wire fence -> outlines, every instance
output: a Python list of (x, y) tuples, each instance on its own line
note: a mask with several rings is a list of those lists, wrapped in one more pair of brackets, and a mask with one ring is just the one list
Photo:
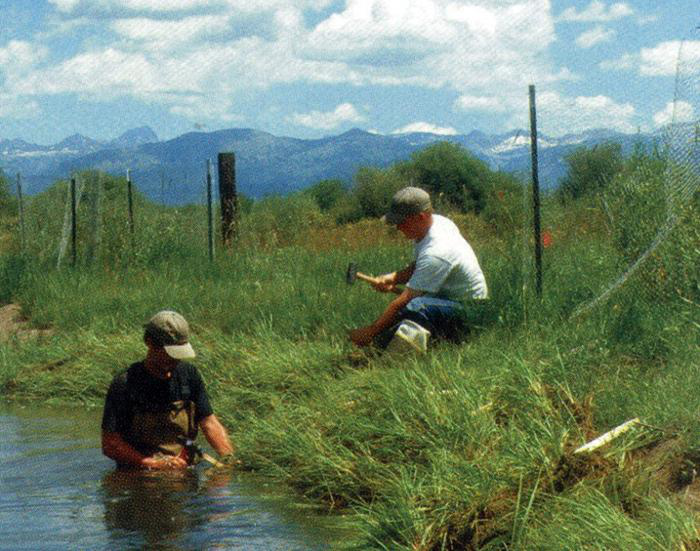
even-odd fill
[[(580, 278), (577, 291), (567, 298), (571, 317), (578, 318), (601, 308), (674, 308), (679, 302), (700, 309), (700, 218), (699, 214), (700, 148), (700, 68), (683, 43), (679, 50), (672, 118), (654, 142), (643, 142), (639, 136), (628, 135), (618, 148), (602, 144), (586, 149), (579, 159), (575, 145), (564, 159), (552, 156), (546, 138), (541, 138), (538, 161), (547, 201), (543, 206), (541, 233), (533, 237), (533, 198), (530, 186), (523, 187), (520, 229), (512, 236), (519, 241), (520, 257), (511, 259), (521, 272), (523, 303), (539, 289), (533, 251), (540, 245), (544, 259), (543, 294), (547, 295), (551, 274), (565, 264), (571, 278)], [(130, 195), (131, 179), (88, 170), (75, 174), (75, 187), (72, 191), (70, 181), (62, 181), (40, 195), (21, 202), (21, 242), (26, 254), (59, 268), (67, 265), (70, 251), (72, 263), (82, 266), (131, 266), (157, 259), (213, 259), (221, 237), (220, 210), (210, 191), (218, 187), (216, 171), (208, 172), (204, 162), (199, 179), (182, 183), (161, 174), (160, 198), (177, 193), (178, 186), (190, 186), (198, 200), (183, 207), (163, 207), (139, 194)], [(268, 212), (260, 212), (241, 226), (241, 238), (252, 243), (276, 243), (284, 225), (293, 233), (304, 216), (295, 216), (288, 206), (279, 207), (271, 199)], [(537, 125), (545, 132), (566, 120), (573, 130), (587, 122), (575, 119), (582, 98), (565, 102), (546, 85), (537, 90)], [(560, 174), (564, 163), (573, 171), (577, 159), (594, 165), (589, 175), (583, 169), (581, 182), (569, 182), (572, 193), (566, 194), (550, 180), (556, 168)], [(530, 136), (525, 129), (513, 135), (508, 147), (528, 147)], [(568, 240), (576, 245), (575, 253), (557, 259), (559, 242)], [(522, 128), (531, 127), (526, 108), (517, 124)], [(62, 216), (57, 216), (56, 205), (61, 205)]]

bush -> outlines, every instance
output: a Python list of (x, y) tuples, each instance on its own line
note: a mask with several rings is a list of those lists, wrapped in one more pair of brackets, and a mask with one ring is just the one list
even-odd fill
[(10, 190), (10, 183), (1, 168), (0, 170), (0, 215), (14, 215), (17, 213), (18, 203), (17, 199), (14, 194)]
[(559, 194), (562, 199), (577, 199), (584, 196), (598, 193), (606, 189), (617, 174), (622, 171), (624, 164), (621, 145), (613, 142), (608, 142), (589, 148), (584, 146), (578, 148), (563, 158), (568, 166), (567, 174), (560, 180)]
[[(671, 296), (680, 294), (687, 298), (700, 297), (700, 277), (697, 270), (698, 257), (697, 244), (700, 240), (700, 222), (696, 214), (700, 204), (700, 193), (696, 192), (691, 200), (680, 204), (673, 193), (674, 168), (656, 153), (646, 154), (638, 152), (626, 162), (624, 169), (612, 182), (603, 197), (606, 203), (614, 243), (627, 265), (631, 265), (653, 246), (655, 250), (647, 259), (642, 271), (642, 278), (638, 284), (652, 297)], [(662, 232), (669, 232), (657, 245), (656, 240), (661, 238)]]
[(376, 168), (362, 167), (357, 172), (355, 176), (355, 185), (353, 193), (364, 217), (381, 217), (387, 212), (393, 195), (407, 184), (396, 169), (392, 168), (384, 170)]
[(323, 180), (305, 190), (305, 193), (309, 194), (316, 202), (322, 212), (326, 212), (334, 208), (336, 204), (347, 196), (347, 192), (345, 184), (341, 181), (336, 179), (330, 179), (328, 180)]
[[(413, 154), (408, 162), (400, 164), (397, 168), (403, 177), (404, 186), (408, 183), (425, 189), (433, 195), (435, 206), (441, 209), (446, 206), (457, 208), (463, 212), (480, 212), (485, 208), (487, 183), (493, 174), (486, 164), (473, 156), (459, 145), (447, 142), (439, 142)], [(441, 201), (447, 205), (440, 205)]]

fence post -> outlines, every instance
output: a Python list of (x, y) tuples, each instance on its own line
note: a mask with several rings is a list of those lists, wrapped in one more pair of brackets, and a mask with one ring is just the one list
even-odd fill
[(18, 207), (19, 220), (20, 232), (20, 243), (21, 251), (25, 252), (26, 240), (25, 227), (24, 210), (22, 189), (21, 182), (21, 176), (19, 172), (17, 174), (17, 185)]
[(212, 187), (211, 160), (207, 159), (206, 169), (207, 203), (208, 236), (208, 249), (210, 262), (214, 260), (214, 246), (213, 223)]
[(72, 266), (75, 267), (77, 262), (77, 213), (76, 202), (77, 204), (76, 195), (76, 180), (73, 176), (70, 183), (71, 197), (71, 231), (72, 253)]
[(235, 236), (237, 209), (237, 199), (235, 175), (235, 154), (232, 152), (223, 152), (218, 154), (218, 166), (219, 188), (221, 205), (222, 233), (223, 242), (225, 247), (230, 247), (232, 240)]
[(128, 219), (130, 235), (132, 250), (134, 247), (134, 235), (135, 231), (134, 222), (133, 206), (132, 185), (131, 177), (130, 173), (130, 169), (127, 169), (127, 187), (128, 209)]
[(538, 166), (537, 139), (536, 108), (535, 95), (535, 85), (529, 85), (529, 95), (531, 138), (531, 162), (533, 193), (534, 221), (533, 221), (535, 244), (536, 289), (537, 296), (541, 298), (542, 294), (542, 250), (541, 237), (540, 214), (540, 200)]

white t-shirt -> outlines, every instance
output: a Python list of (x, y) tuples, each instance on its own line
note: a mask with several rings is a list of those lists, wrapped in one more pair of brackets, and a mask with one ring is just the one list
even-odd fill
[(434, 214), (432, 224), (426, 236), (415, 244), (415, 269), (407, 285), (411, 289), (423, 292), (425, 295), (459, 301), (467, 299), (484, 299), (488, 297), (488, 291), (485, 279), (473, 249), (463, 237), (454, 223), (446, 217)]

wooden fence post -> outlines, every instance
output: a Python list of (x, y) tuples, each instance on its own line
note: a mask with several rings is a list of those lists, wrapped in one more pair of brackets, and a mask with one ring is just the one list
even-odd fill
[(218, 154), (218, 166), (219, 188), (221, 205), (222, 233), (223, 243), (225, 247), (230, 247), (236, 232), (237, 202), (237, 198), (235, 172), (235, 154), (232, 152), (223, 152)]

